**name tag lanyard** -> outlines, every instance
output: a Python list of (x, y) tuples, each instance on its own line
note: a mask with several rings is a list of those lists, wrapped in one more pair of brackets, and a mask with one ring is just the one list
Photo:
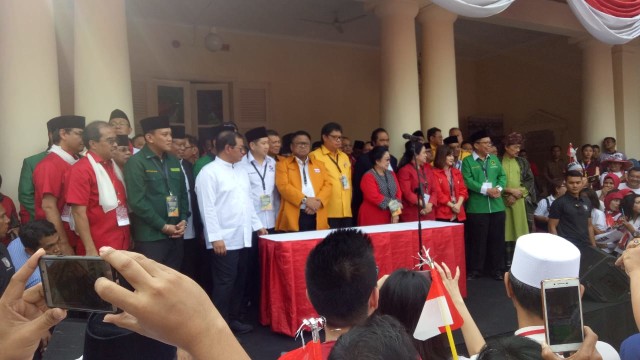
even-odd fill
[(453, 203), (454, 202), (455, 204), (456, 197), (454, 188), (453, 177), (452, 169), (450, 168), (449, 167), (448, 178), (449, 185), (450, 191), (450, 195)]
[[(256, 171), (262, 183), (263, 192), (266, 194), (266, 185), (265, 181), (267, 169), (267, 162), (265, 161), (263, 173), (261, 175), (258, 169), (252, 161), (251, 164)], [(305, 186), (306, 184), (306, 174), (305, 176)], [(304, 169), (303, 167), (303, 171), (304, 173)]]
[(167, 161), (161, 161), (154, 157), (152, 160), (154, 164), (160, 171), (161, 175), (163, 178), (167, 187), (169, 190), (169, 196), (173, 196), (170, 185), (168, 179), (169, 175), (168, 172), (168, 168), (166, 162)]

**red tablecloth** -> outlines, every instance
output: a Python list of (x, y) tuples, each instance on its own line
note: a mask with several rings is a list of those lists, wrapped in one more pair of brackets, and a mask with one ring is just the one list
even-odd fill
[[(260, 313), (260, 322), (264, 325), (271, 325), (272, 331), (294, 336), (303, 319), (318, 316), (306, 296), (305, 270), (306, 258), (317, 242), (326, 236), (330, 231), (307, 232), (271, 235), (260, 238), (259, 247), (261, 262), (261, 275), (262, 279)], [(417, 264), (418, 242), (417, 222), (378, 226), (361, 227), (362, 230), (370, 235), (373, 241), (375, 256), (380, 275), (389, 274), (399, 268), (412, 268)], [(461, 294), (466, 297), (466, 279), (464, 234), (463, 225), (430, 221), (423, 221), (423, 232), (424, 246), (430, 250), (430, 254), (436, 262), (445, 262), (454, 272), (457, 265), (461, 268), (460, 285)]]

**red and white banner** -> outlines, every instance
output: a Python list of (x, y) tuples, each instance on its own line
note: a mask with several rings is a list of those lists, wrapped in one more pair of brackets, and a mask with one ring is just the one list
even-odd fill
[(589, 33), (600, 41), (613, 45), (627, 43), (640, 35), (640, 0), (568, 0), (568, 4), (578, 19)]
[(480, 18), (489, 17), (497, 14), (503, 11), (512, 4), (514, 0), (431, 0), (436, 4), (456, 14), (467, 17)]

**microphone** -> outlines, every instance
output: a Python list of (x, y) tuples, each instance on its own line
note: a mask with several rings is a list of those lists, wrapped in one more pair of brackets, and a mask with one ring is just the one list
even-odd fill
[(417, 136), (411, 135), (407, 133), (404, 133), (402, 136), (403, 138), (408, 140), (411, 141), (421, 141), (421, 138)]

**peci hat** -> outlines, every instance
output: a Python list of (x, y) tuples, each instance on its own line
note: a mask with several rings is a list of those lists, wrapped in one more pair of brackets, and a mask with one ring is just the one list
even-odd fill
[(484, 138), (490, 137), (490, 135), (485, 129), (474, 132), (469, 138), (469, 142), (473, 143), (472, 144)]
[(458, 143), (460, 143), (457, 136), (450, 136), (446, 138), (443, 141), (444, 144), (447, 145)]
[(116, 138), (117, 146), (129, 146), (129, 137), (126, 135), (116, 135)]
[(129, 120), (129, 119), (126, 114), (122, 110), (118, 109), (116, 109), (112, 111), (109, 118), (109, 121), (116, 118), (122, 118), (127, 120), (128, 122)]
[(185, 137), (185, 127), (182, 125), (172, 125), (170, 126), (172, 133), (172, 138), (177, 139), (184, 139)]
[(563, 238), (556, 235), (545, 233), (533, 233), (521, 236), (517, 240), (510, 272), (516, 278), (523, 283), (536, 288), (540, 289), (542, 280), (562, 278), (575, 278), (579, 276), (580, 260), (580, 252), (576, 246)]
[(253, 142), (259, 139), (264, 138), (268, 138), (268, 135), (265, 127), (260, 127), (249, 130), (245, 134), (245, 135), (247, 142)]
[(157, 129), (161, 129), (170, 128), (170, 122), (168, 116), (155, 116), (153, 117), (149, 117), (141, 120), (140, 123), (142, 129), (145, 134)]
[(53, 118), (47, 122), (47, 127), (48, 131), (53, 132), (57, 130), (62, 129), (75, 128), (84, 129), (85, 125), (85, 117), (81, 116), (71, 115), (64, 115), (66, 116), (61, 116)]

